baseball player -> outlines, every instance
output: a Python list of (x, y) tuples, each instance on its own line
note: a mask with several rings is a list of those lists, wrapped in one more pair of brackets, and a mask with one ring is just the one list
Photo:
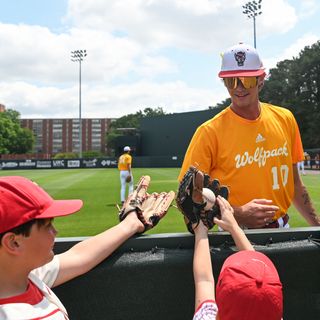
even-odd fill
[(119, 224), (104, 232), (80, 242), (67, 251), (55, 256), (52, 250), (57, 232), (53, 224), (53, 218), (71, 214), (79, 210), (82, 206), (82, 200), (54, 200), (41, 188), (33, 182), (23, 177), (13, 176), (0, 178), (0, 299), (0, 319), (33, 319), (64, 320), (69, 319), (66, 309), (50, 288), (57, 286), (87, 272), (106, 258), (113, 252), (126, 240), (136, 233), (141, 233), (153, 227), (166, 213), (174, 197), (174, 192), (165, 192), (148, 195), (147, 190), (151, 178), (147, 176), (141, 178), (137, 188), (123, 207), (119, 217), (121, 221)]
[(119, 157), (118, 162), (118, 169), (120, 172), (120, 182), (121, 186), (120, 193), (121, 203), (123, 204), (125, 200), (126, 196), (126, 186), (127, 182), (129, 184), (128, 193), (129, 194), (133, 192), (133, 187), (134, 181), (133, 183), (132, 166), (132, 156), (130, 155), (131, 149), (129, 146), (125, 146), (123, 150), (125, 152)]
[(232, 255), (226, 259), (223, 265), (217, 283), (215, 296), (215, 286), (212, 268), (211, 257), (208, 236), (208, 230), (201, 220), (197, 224), (193, 224), (193, 228), (195, 236), (193, 267), (194, 280), (195, 284), (195, 312), (193, 320), (213, 320), (215, 319), (226, 320), (236, 319), (241, 320), (278, 320), (282, 319), (283, 309), (283, 301), (282, 286), (276, 269), (270, 259), (263, 254), (254, 250), (243, 231), (238, 225), (233, 215), (233, 210), (227, 200), (218, 195), (217, 200), (221, 213), (221, 219), (214, 218), (214, 222), (232, 235), (236, 245), (240, 251)]
[(302, 181), (296, 164), (304, 159), (302, 144), (298, 126), (292, 113), (287, 109), (259, 101), (259, 92), (263, 87), (265, 75), (265, 71), (258, 53), (252, 46), (241, 43), (226, 50), (222, 57), (222, 66), (219, 75), (227, 89), (231, 98), (231, 105), (211, 119), (201, 125), (196, 131), (187, 150), (179, 177), (180, 182), (188, 168), (192, 165), (213, 177), (217, 178), (222, 184), (228, 186), (230, 191), (229, 200), (234, 209), (236, 219), (243, 228), (268, 228), (289, 227), (287, 209), (293, 204), (310, 225), (319, 226), (320, 222), (307, 190)]

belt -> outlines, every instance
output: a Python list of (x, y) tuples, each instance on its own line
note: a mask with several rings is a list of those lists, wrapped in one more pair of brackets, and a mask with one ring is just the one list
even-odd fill
[(279, 218), (279, 219), (274, 221), (270, 223), (263, 227), (266, 228), (280, 228), (284, 227), (288, 222), (289, 220), (289, 216), (290, 215), (286, 214), (285, 215)]

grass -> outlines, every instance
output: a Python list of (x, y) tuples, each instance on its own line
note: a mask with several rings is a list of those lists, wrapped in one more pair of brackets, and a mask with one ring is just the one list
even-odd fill
[[(36, 182), (41, 186), (55, 199), (82, 199), (84, 203), (83, 208), (76, 214), (55, 219), (55, 225), (59, 232), (58, 237), (88, 236), (96, 234), (118, 223), (118, 210), (115, 205), (120, 203), (120, 188), (119, 173), (117, 169), (56, 169), (54, 170), (6, 170), (0, 171), (0, 176), (9, 175), (18, 175), (26, 177)], [(141, 169), (135, 168), (134, 172), (135, 184), (141, 175), (150, 175), (151, 179), (150, 192), (168, 191), (177, 189), (177, 179), (179, 168), (171, 168), (161, 169), (155, 168)], [(165, 218), (155, 228), (147, 233), (185, 232), (185, 228), (183, 222), (182, 217), (178, 210), (172, 207)]]
[[(312, 174), (307, 171), (305, 176), (302, 176), (302, 179), (307, 188), (309, 194), (315, 207), (317, 213), (320, 213), (320, 174)], [(304, 219), (293, 206), (291, 206), (288, 211), (290, 218), (289, 222), (291, 227), (300, 227), (309, 226), (307, 222)]]
[[(0, 176), (11, 175), (20, 175), (31, 179), (36, 182), (41, 186), (55, 199), (81, 199), (85, 202), (83, 208), (76, 214), (56, 219), (55, 224), (59, 232), (58, 237), (91, 236), (115, 225), (118, 221), (118, 211), (115, 205), (120, 202), (120, 187), (119, 174), (117, 169), (56, 169), (54, 170), (7, 170), (0, 171)], [(141, 175), (150, 175), (151, 179), (151, 184), (149, 188), (149, 192), (167, 191), (172, 190), (176, 191), (178, 186), (177, 179), (179, 168), (134, 168), (135, 183)], [(184, 224), (182, 216), (176, 208), (171, 207), (165, 218), (159, 223), (155, 229), (148, 231), (148, 233), (159, 233), (186, 232), (186, 228)], [(302, 178), (307, 187), (318, 213), (320, 210), (320, 175), (308, 174)], [(306, 222), (294, 208), (290, 208), (289, 212), (290, 216), (290, 223), (291, 227), (298, 227), (307, 226)]]

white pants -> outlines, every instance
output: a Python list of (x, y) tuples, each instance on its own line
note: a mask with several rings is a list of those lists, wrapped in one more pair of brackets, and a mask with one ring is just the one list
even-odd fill
[(304, 161), (302, 161), (298, 163), (298, 165), (299, 173), (304, 175), (305, 174), (304, 165)]
[[(125, 170), (127, 171), (120, 171), (120, 181), (121, 185), (120, 194), (121, 202), (125, 201), (126, 197), (126, 179), (128, 175), (129, 177), (129, 171)], [(133, 188), (134, 184), (133, 181), (133, 177), (131, 173), (131, 180), (129, 184), (128, 194), (132, 193), (133, 192)]]

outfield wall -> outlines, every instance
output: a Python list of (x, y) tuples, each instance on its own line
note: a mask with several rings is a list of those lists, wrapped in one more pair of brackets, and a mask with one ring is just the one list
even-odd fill
[[(54, 289), (67, 308), (71, 319), (84, 320), (91, 319), (100, 320), (121, 320), (125, 319), (136, 320), (153, 319), (184, 320), (193, 318), (194, 290), (192, 271), (192, 264), (194, 237), (189, 233), (174, 234), (145, 235), (130, 239), (110, 257), (88, 273)], [(246, 231), (248, 237), (254, 245), (255, 249), (268, 255), (277, 267), (284, 289), (284, 319), (288, 320), (303, 319), (318, 319), (320, 314), (320, 228), (310, 227), (285, 230), (252, 230)], [(231, 237), (226, 233), (220, 232), (209, 236), (215, 278), (216, 280), (224, 260), (236, 250)], [(62, 252), (83, 238), (65, 238), (57, 240), (55, 248), (56, 253)]]
[(177, 113), (142, 118), (140, 121), (141, 145), (141, 156), (158, 156), (169, 155), (184, 156), (190, 141), (198, 126), (215, 116), (223, 108), (213, 108), (200, 111)]
[[(78, 159), (60, 159), (46, 160), (38, 159), (16, 160), (0, 160), (0, 170), (35, 169), (68, 169), (91, 168), (117, 168), (117, 158), (113, 157), (109, 158)], [(174, 154), (170, 156), (157, 156), (151, 157), (147, 156), (143, 157), (139, 157), (133, 156), (133, 168), (162, 167), (160, 168), (171, 167), (181, 167), (183, 156), (178, 156)]]

